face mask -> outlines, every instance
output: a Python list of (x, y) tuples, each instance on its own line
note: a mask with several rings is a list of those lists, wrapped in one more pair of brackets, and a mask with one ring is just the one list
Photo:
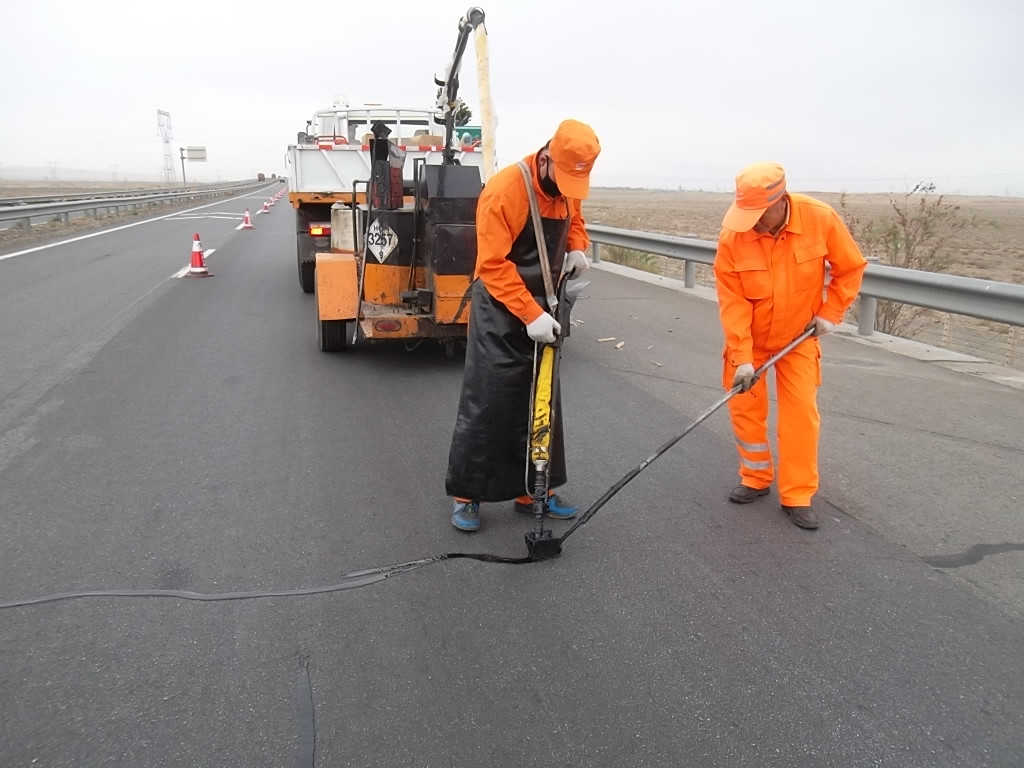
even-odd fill
[[(541, 188), (544, 189), (544, 194), (551, 198), (556, 198), (560, 196), (561, 192), (558, 188), (558, 186), (548, 174), (541, 177)], [(551, 158), (548, 158), (548, 164), (551, 165)]]
[(540, 188), (550, 197), (557, 197), (561, 195), (560, 191), (557, 185), (549, 176), (546, 175), (540, 179)]

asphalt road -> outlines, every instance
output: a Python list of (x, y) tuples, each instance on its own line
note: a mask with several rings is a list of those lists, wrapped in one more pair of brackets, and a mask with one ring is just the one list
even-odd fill
[[(561, 559), (519, 566), (456, 560), (437, 562), (363, 587), (315, 595), (204, 602), (162, 597), (88, 597), (0, 609), (0, 766), (564, 766), (1024, 766), (1024, 626), (1021, 391), (836, 337), (825, 339), (820, 531), (800, 531), (781, 514), (775, 493), (745, 508), (724, 500), (735, 479), (735, 457), (724, 408), (650, 466), (569, 539)], [(461, 550), (521, 557), (529, 524), (505, 505), (484, 505), (482, 532), (468, 537), (451, 527), (443, 480), (462, 369), (438, 347), (365, 347), (328, 356), (315, 348), (313, 299), (298, 289), (290, 210), (280, 202), (249, 231), (236, 230), (245, 206), (256, 211), (263, 199), (240, 199), (0, 260), (0, 603), (82, 590), (270, 591), (341, 584), (350, 572)], [(595, 268), (561, 366), (571, 479), (563, 495), (585, 507), (719, 398), (720, 335), (712, 302)], [(193, 232), (200, 232), (213, 279), (172, 278), (188, 261)]]

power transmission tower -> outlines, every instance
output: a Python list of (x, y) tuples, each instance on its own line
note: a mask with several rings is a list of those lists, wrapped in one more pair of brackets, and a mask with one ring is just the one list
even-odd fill
[(176, 180), (176, 175), (171, 144), (173, 137), (171, 118), (170, 113), (162, 110), (157, 110), (158, 122), (158, 135), (162, 138), (163, 144), (163, 155), (162, 180), (168, 184), (173, 184)]

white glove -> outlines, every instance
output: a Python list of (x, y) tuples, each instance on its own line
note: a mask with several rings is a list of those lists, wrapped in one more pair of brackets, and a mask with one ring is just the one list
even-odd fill
[(581, 277), (590, 267), (590, 263), (583, 251), (575, 250), (567, 253), (563, 263), (563, 273), (570, 279), (575, 279)]
[(816, 337), (832, 332), (835, 328), (835, 324), (819, 316), (815, 316), (811, 323), (808, 325), (808, 329), (813, 326), (814, 332), (812, 335)]
[(526, 331), (530, 339), (536, 342), (541, 343), (554, 344), (556, 337), (561, 331), (560, 325), (549, 313), (545, 312), (536, 319), (526, 325)]
[(733, 383), (733, 387), (740, 386), (740, 392), (745, 392), (752, 388), (757, 379), (754, 366), (749, 363), (745, 363), (738, 366), (734, 374)]

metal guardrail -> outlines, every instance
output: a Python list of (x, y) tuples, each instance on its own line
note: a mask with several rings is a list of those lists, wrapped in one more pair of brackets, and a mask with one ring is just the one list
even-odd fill
[(258, 182), (248, 181), (240, 182), (208, 184), (196, 184), (178, 187), (168, 187), (161, 189), (148, 188), (144, 189), (124, 189), (105, 192), (94, 190), (90, 192), (67, 192), (55, 190), (47, 194), (15, 197), (0, 197), (0, 209), (9, 206), (24, 206), (52, 202), (64, 202), (132, 197), (136, 198), (159, 193), (168, 194), (213, 190), (249, 188)]
[[(1024, 286), (1015, 284), (907, 269), (873, 263), (869, 263), (864, 275), (860, 293), (862, 308), (858, 332), (862, 335), (873, 334), (876, 300), (883, 299), (1024, 328)], [(593, 261), (600, 262), (600, 244), (610, 245), (684, 261), (684, 283), (689, 289), (696, 285), (695, 264), (713, 265), (717, 243), (675, 236), (655, 234), (588, 224), (587, 230), (592, 242)]]
[(268, 182), (253, 182), (240, 184), (223, 185), (201, 188), (182, 189), (178, 191), (152, 193), (122, 192), (117, 196), (89, 195), (81, 198), (34, 204), (11, 204), (0, 207), (0, 222), (18, 222), (23, 229), (30, 229), (33, 220), (59, 218), (67, 224), (71, 214), (83, 212), (97, 217), (99, 211), (118, 212), (122, 209), (133, 209), (175, 202), (229, 195), (256, 187), (268, 186)]

